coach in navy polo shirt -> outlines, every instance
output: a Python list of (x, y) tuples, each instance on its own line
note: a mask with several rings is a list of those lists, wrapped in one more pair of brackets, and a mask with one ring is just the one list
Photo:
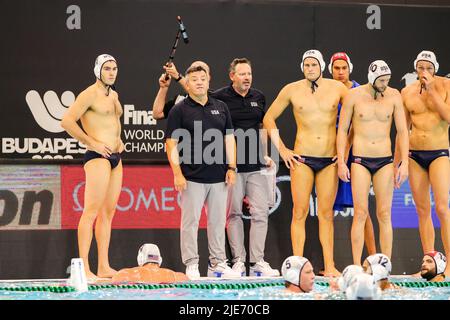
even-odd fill
[[(198, 265), (199, 261), (197, 238), (199, 221), (203, 207), (206, 203), (207, 217), (207, 228), (209, 255), (208, 277), (236, 278), (241, 276), (226, 264), (225, 241), (226, 208), (228, 191), (227, 186), (231, 186), (235, 183), (236, 175), (236, 148), (230, 114), (225, 103), (208, 96), (209, 78), (205, 69), (200, 66), (189, 67), (186, 73), (186, 82), (189, 96), (177, 104), (170, 110), (167, 121), (166, 142), (168, 158), (174, 175), (174, 182), (176, 190), (181, 192), (181, 208), (182, 214), (180, 232), (180, 240), (182, 260), (186, 267), (186, 275), (192, 280), (200, 277)], [(225, 154), (229, 164), (225, 164)]]
[[(250, 276), (280, 276), (279, 271), (271, 268), (269, 264), (264, 261), (264, 253), (268, 224), (269, 207), (268, 196), (270, 192), (267, 176), (261, 174), (261, 169), (266, 168), (266, 165), (275, 166), (274, 162), (266, 155), (267, 140), (263, 136), (260, 140), (260, 130), (266, 109), (265, 95), (260, 91), (251, 87), (252, 81), (252, 73), (251, 62), (246, 58), (236, 58), (230, 63), (229, 76), (232, 83), (228, 86), (211, 93), (210, 96), (225, 102), (229, 108), (237, 142), (237, 165), (238, 171), (236, 183), (230, 190), (231, 205), (227, 217), (227, 233), (233, 257), (233, 269), (242, 275), (246, 275), (246, 252), (244, 244), (244, 234), (242, 205), (244, 197), (247, 196), (251, 221), (249, 245), (250, 257)], [(264, 146), (259, 143), (261, 139)]]

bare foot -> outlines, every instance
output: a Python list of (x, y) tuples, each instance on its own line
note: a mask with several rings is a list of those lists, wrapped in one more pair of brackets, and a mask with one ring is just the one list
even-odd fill
[(87, 270), (85, 271), (86, 275), (86, 278), (88, 283), (95, 282), (98, 280), (98, 277), (93, 273), (89, 270)]
[(338, 277), (342, 274), (335, 268), (331, 268), (333, 269), (325, 269), (324, 274), (325, 277)]
[(105, 267), (107, 268), (98, 269), (97, 275), (101, 278), (112, 278), (118, 271), (113, 269), (110, 267)]

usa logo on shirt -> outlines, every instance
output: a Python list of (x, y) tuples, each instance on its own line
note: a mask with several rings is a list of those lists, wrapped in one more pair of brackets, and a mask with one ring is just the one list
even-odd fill
[(220, 114), (219, 110), (211, 110), (211, 113), (214, 115), (219, 115)]
[(258, 107), (258, 103), (256, 102), (250, 102), (250, 105), (253, 107)]

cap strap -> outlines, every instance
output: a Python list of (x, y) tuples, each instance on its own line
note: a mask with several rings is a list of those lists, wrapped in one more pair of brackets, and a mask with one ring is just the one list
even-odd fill
[(315, 89), (318, 88), (317, 80), (313, 81), (311, 81), (311, 85), (312, 93), (315, 93)]
[(422, 94), (422, 91), (423, 89), (426, 90), (426, 88), (425, 84), (422, 83), (421, 85), (419, 94)]

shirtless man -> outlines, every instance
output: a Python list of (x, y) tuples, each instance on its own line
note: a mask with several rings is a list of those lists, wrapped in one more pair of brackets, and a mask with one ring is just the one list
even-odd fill
[(133, 282), (156, 283), (171, 283), (190, 280), (185, 274), (179, 272), (175, 272), (169, 269), (159, 267), (162, 265), (162, 258), (158, 246), (149, 243), (141, 246), (138, 252), (137, 260), (138, 262), (138, 267), (122, 269), (113, 276), (112, 282)]
[[(120, 137), (121, 131), (120, 117), (123, 112), (117, 93), (112, 89), (117, 76), (118, 69), (116, 61), (112, 56), (103, 53), (95, 61), (94, 73), (97, 81), (79, 94), (74, 103), (68, 110), (61, 121), (61, 126), (74, 138), (86, 145), (87, 149), (84, 158), (84, 167), (86, 178), (84, 208), (78, 227), (78, 238), (79, 254), (84, 263), (87, 278), (95, 281), (96, 275), (90, 270), (88, 257), (93, 234), (92, 230), (95, 221), (95, 233), (98, 249), (98, 262), (97, 277), (112, 277), (117, 272), (109, 266), (108, 252), (111, 233), (111, 226), (122, 185), (122, 166), (120, 154), (125, 148)], [(82, 128), (76, 123), (81, 120)]]
[(422, 261), (420, 276), (425, 279), (428, 281), (433, 282), (444, 282), (446, 277), (444, 272), (446, 269), (446, 258), (441, 252), (433, 251), (425, 254)]
[[(343, 83), (349, 89), (361, 86), (360, 84), (354, 80), (350, 80), (350, 75), (353, 70), (353, 65), (348, 55), (344, 52), (336, 52), (331, 58), (328, 67), (330, 73), (334, 79)], [(339, 179), (338, 189), (333, 209), (340, 211), (347, 207), (353, 207), (353, 203), (351, 187), (351, 182), (345, 182)], [(364, 235), (365, 244), (369, 255), (376, 254), (376, 248), (374, 232), (372, 221), (369, 215), (365, 224)], [(348, 135), (349, 143), (347, 149), (346, 148), (347, 165), (350, 165), (351, 161), (349, 154), (351, 154), (351, 143), (353, 135), (353, 131), (351, 127)], [(338, 117), (336, 127), (338, 127), (339, 116), (341, 108), (341, 103), (338, 106)]]
[[(376, 197), (376, 211), (380, 229), (380, 240), (381, 252), (391, 258), (393, 235), (391, 220), (391, 210), (394, 185), (397, 189), (406, 180), (408, 173), (408, 141), (406, 123), (401, 96), (398, 90), (388, 87), (391, 72), (387, 64), (381, 60), (376, 60), (369, 67), (368, 77), (369, 83), (353, 89), (348, 94), (341, 110), (337, 139), (338, 169), (339, 178), (346, 182), (350, 181), (350, 172), (345, 161), (345, 154), (348, 128), (351, 122), (354, 130), (353, 145), (353, 157), (351, 167), (351, 180), (354, 205), (354, 214), (351, 232), (353, 263), (361, 266), (361, 259), (364, 242), (364, 226), (369, 213), (368, 198), (371, 181)], [(393, 118), (396, 126), (400, 153), (402, 164), (394, 173), (390, 134)]]
[[(315, 182), (318, 202), (319, 234), (324, 256), (324, 276), (338, 276), (339, 272), (335, 269), (333, 254), (334, 245), (333, 206), (338, 185), (337, 170), (334, 161), (336, 154), (336, 130), (337, 106), (343, 99), (348, 90), (341, 82), (335, 80), (322, 78), (322, 73), (325, 68), (325, 63), (320, 52), (316, 50), (308, 50), (303, 56), (301, 66), (305, 79), (288, 84), (281, 91), (268, 110), (263, 120), (264, 126), (286, 165), (290, 169), (291, 181), (291, 191), (293, 199), (293, 214), (291, 226), (291, 235), (293, 254), (297, 256), (303, 256), (305, 237), (305, 222), (309, 209), (309, 201), (313, 185)], [(275, 121), (279, 117), (289, 104), (292, 104), (297, 127), (297, 131), (294, 150), (288, 149), (280, 138)]]
[(308, 293), (313, 290), (315, 277), (312, 264), (307, 258), (298, 256), (290, 256), (283, 261), (282, 268), (282, 276), (285, 282), (285, 288), (289, 291), (296, 293)]
[[(422, 51), (417, 57), (414, 64), (419, 80), (409, 85), (402, 90), (402, 96), (404, 100), (407, 126), (410, 130), (409, 143), (410, 154), (409, 181), (419, 220), (419, 231), (422, 244), (423, 253), (434, 251), (435, 233), (431, 216), (430, 191), (430, 184), (433, 191), (436, 211), (441, 225), (441, 235), (446, 257), (450, 255), (450, 212), (448, 204), (450, 184), (449, 143), (450, 103), (450, 80), (435, 75), (439, 67), (434, 53), (430, 51)], [(450, 277), (450, 267), (446, 266), (445, 275)]]

